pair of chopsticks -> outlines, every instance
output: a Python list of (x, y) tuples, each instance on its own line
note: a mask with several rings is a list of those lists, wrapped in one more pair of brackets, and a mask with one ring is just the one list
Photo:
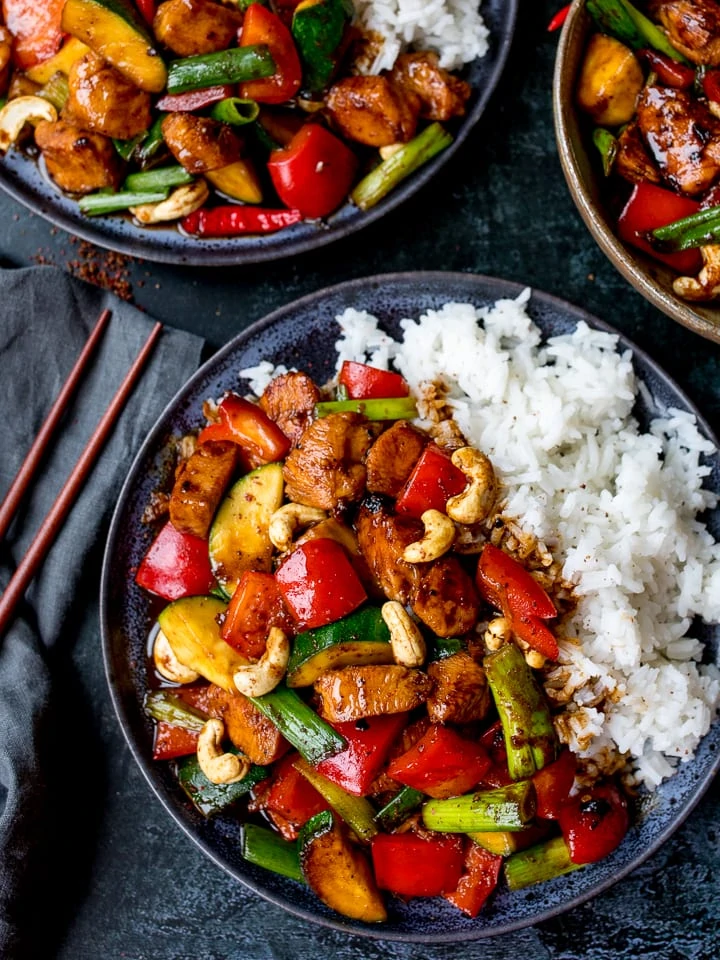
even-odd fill
[[(84, 484), (119, 415), (123, 409), (153, 349), (162, 329), (162, 324), (158, 322), (153, 328), (86, 445), (76, 464), (41, 525), (27, 552), (18, 566), (0, 599), (0, 638), (4, 635), (14, 616), (15, 611), (27, 588), (46, 556)], [(72, 395), (77, 387), (108, 324), (111, 313), (106, 309), (100, 316), (86, 344), (71, 371), (27, 455), (0, 508), (0, 541), (4, 537), (19, 506), (27, 492), (48, 445), (55, 434)]]

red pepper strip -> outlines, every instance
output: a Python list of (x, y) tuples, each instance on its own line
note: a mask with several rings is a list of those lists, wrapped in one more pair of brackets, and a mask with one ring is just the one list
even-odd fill
[(626, 798), (613, 783), (595, 785), (592, 789), (582, 792), (559, 811), (558, 821), (569, 850), (571, 860), (579, 865), (603, 859), (619, 845), (627, 832), (629, 825), (629, 818)]
[(289, 828), (287, 839), (295, 839), (301, 826), (316, 814), (329, 808), (328, 803), (322, 796), (294, 766), (300, 755), (296, 751), (282, 758), (277, 765), (271, 786), (264, 805), (269, 812), (278, 816)]
[(136, 0), (136, 4), (143, 17), (148, 24), (152, 25), (156, 10), (156, 0)]
[(705, 95), (709, 101), (720, 102), (720, 70), (708, 70), (702, 76), (702, 87)]
[(464, 473), (452, 464), (451, 459), (435, 445), (430, 444), (424, 450), (396, 501), (397, 512), (405, 513), (419, 518), (427, 509), (435, 509), (444, 512), (448, 499), (464, 490), (468, 482)]
[(368, 399), (399, 398), (408, 396), (410, 391), (407, 383), (401, 375), (394, 372), (382, 370), (366, 364), (350, 361), (345, 361), (342, 366), (338, 382), (346, 388), (350, 399)]
[(137, 585), (167, 600), (174, 600), (184, 597), (209, 593), (216, 582), (210, 567), (207, 541), (191, 534), (178, 532), (169, 521), (161, 530), (147, 552), (138, 569), (135, 579)]
[[(167, 760), (191, 754), (196, 752), (199, 733), (162, 721), (156, 724), (155, 740), (153, 754), (153, 760)], [(205, 684), (201, 686), (189, 686), (177, 689), (173, 691), (176, 696), (190, 706), (207, 713), (210, 685)]]
[(700, 210), (700, 204), (695, 200), (649, 183), (643, 182), (635, 186), (629, 199), (618, 220), (618, 235), (621, 240), (645, 252), (655, 259), (665, 263), (683, 275), (695, 276), (702, 267), (702, 257), (697, 249), (668, 254), (657, 252), (647, 239), (647, 235), (656, 228), (670, 224)]
[(488, 543), (484, 547), (479, 560), (477, 572), (477, 584), (483, 597), (500, 610), (505, 596), (511, 614), (516, 617), (531, 616), (547, 619), (553, 618), (558, 614), (554, 604), (546, 592), (521, 564), (504, 551)]
[(460, 795), (469, 791), (479, 783), (491, 765), (487, 752), (480, 744), (465, 739), (448, 727), (432, 723), (425, 734), (410, 749), (390, 763), (387, 770), (389, 776), (434, 798), (443, 798)]
[(557, 819), (563, 806), (568, 803), (575, 778), (577, 763), (575, 755), (568, 750), (564, 750), (556, 760), (534, 774), (532, 778), (536, 793), (537, 805), (536, 815), (544, 819)]
[(318, 538), (306, 542), (296, 548), (277, 570), (275, 575), (286, 603), (301, 629), (315, 628), (341, 619), (362, 604), (368, 597), (346, 553), (340, 544), (327, 538)]
[(282, 460), (290, 450), (290, 441), (278, 426), (267, 415), (261, 407), (234, 394), (229, 394), (224, 397), (219, 406), (218, 411), (220, 422), (212, 424), (200, 432), (198, 442), (202, 444), (211, 440), (231, 441), (239, 445), (246, 455), (250, 466), (254, 467)]
[(371, 851), (375, 875), (378, 887), (406, 897), (425, 896), (435, 896), (457, 890), (464, 864), (464, 847), (462, 837), (443, 835), (427, 838), (408, 832), (401, 834), (377, 834), (371, 842)]
[(464, 913), (471, 917), (476, 917), (497, 885), (503, 857), (489, 852), (473, 843), (468, 850), (465, 860), (464, 873), (459, 882), (457, 889), (452, 893), (445, 893), (444, 897)]
[(375, 779), (384, 764), (392, 745), (406, 724), (408, 715), (402, 713), (368, 717), (361, 720), (336, 723), (331, 725), (346, 739), (347, 745), (343, 751), (322, 761), (316, 765), (317, 771), (352, 795), (359, 796), (367, 796)]
[(170, 112), (189, 112), (202, 109), (220, 100), (233, 96), (234, 90), (234, 85), (218, 85), (210, 87), (179, 94), (168, 94), (161, 98), (156, 105), (158, 110)]
[(317, 123), (303, 125), (286, 148), (271, 152), (267, 167), (272, 181), (279, 198), (286, 206), (299, 210), (306, 218), (322, 218), (333, 212), (346, 200), (354, 179), (358, 164), (358, 160), (354, 152), (336, 136)]
[(678, 89), (688, 89), (695, 83), (695, 71), (660, 52), (648, 48), (637, 51), (637, 56), (646, 63), (651, 70), (656, 74), (659, 80), (663, 85)]
[(62, 11), (66, 0), (45, 0), (41, 3), (36, 0), (2, 0), (3, 21), (13, 37), (13, 61), (21, 70), (27, 70), (53, 56), (61, 47), (63, 36), (61, 25)]
[(240, 87), (240, 96), (264, 103), (275, 104), (282, 103), (294, 97), (300, 87), (302, 79), (302, 69), (300, 59), (290, 31), (280, 18), (260, 3), (253, 3), (246, 9), (239, 42), (240, 47), (262, 43), (268, 46), (276, 66), (276, 72), (269, 77), (245, 82)]
[(242, 575), (230, 602), (221, 630), (223, 639), (246, 657), (252, 659), (259, 659), (265, 651), (268, 632), (272, 626), (281, 628), (286, 635), (292, 632), (291, 618), (286, 608), (276, 580), (272, 574), (246, 570)]
[[(208, 238), (221, 238), (256, 233), (264, 233), (275, 232), (298, 223), (303, 217), (299, 210), (269, 209), (248, 206), (228, 205), (208, 209), (202, 208), (188, 215), (181, 220), (181, 227), (187, 234)], [(252, 6), (259, 7), (259, 3)]]
[(572, 4), (568, 4), (557, 12), (552, 18), (547, 27), (547, 32), (552, 32), (556, 31), (562, 27), (569, 14)]

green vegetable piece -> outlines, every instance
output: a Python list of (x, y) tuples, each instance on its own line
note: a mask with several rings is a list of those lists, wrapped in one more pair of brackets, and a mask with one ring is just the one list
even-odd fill
[(78, 203), (82, 212), (89, 216), (103, 215), (129, 209), (131, 207), (160, 202), (166, 199), (169, 193), (169, 189), (139, 192), (124, 191), (108, 194), (100, 191), (81, 198)]
[(315, 417), (319, 418), (333, 413), (350, 412), (361, 413), (369, 420), (376, 420), (381, 421), (388, 420), (411, 419), (417, 417), (417, 408), (415, 400), (409, 397), (398, 398), (334, 401), (321, 402), (315, 405), (314, 412)]
[(670, 252), (680, 251), (698, 247), (708, 243), (715, 243), (720, 235), (720, 206), (714, 206), (703, 210), (652, 231), (651, 238), (658, 250)]
[(601, 157), (602, 162), (603, 172), (606, 177), (611, 176), (612, 168), (617, 152), (618, 144), (616, 139), (611, 132), (599, 126), (593, 132), (593, 143), (599, 152)]
[(243, 826), (242, 856), (248, 861), (276, 873), (294, 880), (305, 883), (300, 866), (297, 842), (286, 841), (273, 830), (249, 823)]
[(581, 864), (576, 864), (571, 861), (569, 851), (563, 837), (556, 837), (546, 842), (513, 854), (507, 859), (504, 865), (505, 879), (510, 890), (515, 891), (534, 884), (547, 881), (580, 868)]
[(121, 140), (113, 138), (113, 144), (117, 153), (124, 161), (128, 162), (132, 160), (140, 145), (144, 142), (148, 135), (147, 131), (130, 140)]
[(447, 799), (429, 800), (422, 808), (423, 823), (428, 829), (447, 832), (471, 833), (475, 832), (520, 830), (534, 818), (536, 806), (534, 788), (531, 781), (527, 780), (499, 788)]
[(347, 28), (354, 14), (354, 8), (351, 0), (303, 0), (294, 10), (291, 29), (303, 66), (303, 88), (310, 93), (318, 93), (328, 86), (336, 68), (338, 54)]
[(211, 118), (235, 126), (241, 126), (254, 122), (259, 114), (259, 105), (255, 100), (236, 97), (230, 97), (222, 100), (215, 104), (211, 111)]
[[(207, 818), (223, 811), (242, 797), (247, 795), (251, 790), (270, 775), (270, 768), (262, 766), (252, 766), (246, 776), (238, 782), (225, 784), (214, 784), (201, 772), (196, 755), (192, 755), (185, 758), (177, 763), (177, 772), (180, 785), (199, 812)], [(227, 752), (238, 753), (233, 747)]]
[(133, 192), (158, 191), (166, 188), (170, 188), (193, 182), (194, 177), (181, 166), (173, 165), (135, 173), (128, 176), (124, 185), (124, 189)]
[(443, 659), (465, 651), (465, 646), (463, 642), (460, 638), (446, 638), (434, 637), (430, 643), (429, 658), (432, 661)]
[(633, 49), (641, 49), (649, 46), (669, 56), (676, 61), (687, 64), (687, 59), (674, 48), (663, 31), (630, 3), (629, 0), (588, 0), (586, 8), (602, 32), (609, 33)]
[(343, 750), (346, 745), (346, 740), (321, 718), (292, 690), (281, 684), (273, 691), (260, 697), (249, 698), (262, 713), (271, 720), (284, 736), (310, 764), (315, 764)]
[(195, 56), (174, 61), (169, 64), (167, 90), (172, 94), (219, 85), (238, 83), (270, 76), (276, 72), (276, 65), (268, 47), (264, 44), (233, 48), (215, 53)]
[(200, 732), (208, 718), (203, 712), (187, 704), (170, 690), (157, 690), (147, 695), (145, 702), (145, 710), (155, 720), (168, 723), (191, 731)]
[(58, 70), (51, 78), (48, 82), (37, 91), (37, 96), (41, 97), (49, 101), (56, 109), (60, 113), (64, 107), (69, 96), (69, 87), (68, 80), (65, 74)]
[(409, 786), (404, 786), (397, 795), (375, 814), (375, 821), (383, 831), (390, 832), (404, 822), (410, 814), (414, 812), (421, 804), (426, 797), (423, 793)]
[(168, 113), (161, 112), (157, 117), (150, 128), (145, 139), (137, 152), (137, 158), (142, 168), (150, 166), (152, 162), (156, 160), (164, 144), (164, 140), (162, 132), (162, 123)]
[(311, 767), (303, 760), (299, 760), (293, 765), (324, 798), (332, 808), (353, 831), (360, 840), (368, 842), (379, 832), (374, 818), (375, 810), (366, 798), (352, 795), (341, 787), (322, 775)]

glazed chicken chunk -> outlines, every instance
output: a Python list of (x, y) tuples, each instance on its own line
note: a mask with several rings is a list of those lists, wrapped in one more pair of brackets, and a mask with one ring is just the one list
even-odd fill
[(156, 36), (163, 44), (180, 57), (185, 57), (216, 52), (226, 49), (233, 44), (242, 25), (242, 16), (236, 11), (210, 0), (167, 0), (158, 7), (153, 23), (153, 28)]
[(331, 120), (341, 134), (351, 140), (370, 146), (381, 147), (400, 142), (407, 142), (415, 135), (421, 104), (420, 98), (413, 91), (401, 88), (387, 76), (352, 76), (343, 79), (334, 84), (327, 94), (326, 103)]
[(148, 129), (152, 121), (150, 95), (140, 89), (94, 53), (90, 53), (73, 64), (68, 76), (69, 96), (65, 109), (65, 116), (83, 129), (121, 140), (129, 140)]
[(650, 5), (650, 11), (667, 30), (669, 39), (672, 45), (694, 63), (701, 65), (716, 66), (720, 64), (720, 4), (711, 0), (654, 0)]
[(85, 194), (107, 187), (118, 188), (122, 178), (122, 163), (110, 139), (100, 134), (86, 131), (64, 120), (54, 122), (42, 121), (35, 129), (35, 140), (43, 155), (48, 173), (61, 190), (76, 194)]
[(306, 374), (299, 372), (291, 372), (274, 378), (267, 387), (260, 398), (259, 405), (291, 441), (295, 445), (304, 431), (312, 423), (314, 406), (320, 399), (319, 389)]
[(406, 421), (401, 420), (396, 422), (379, 437), (371, 447), (366, 460), (367, 476), (367, 489), (373, 493), (379, 493), (396, 498), (409, 477), (427, 442), (427, 437)]
[(404, 53), (397, 58), (390, 75), (391, 80), (402, 89), (416, 94), (421, 100), (420, 116), (433, 121), (446, 121), (456, 116), (464, 116), (466, 103), (472, 91), (469, 85), (439, 66), (438, 56), (433, 52)]
[(233, 476), (238, 460), (238, 446), (230, 441), (211, 441), (199, 445), (189, 458), (181, 463), (177, 471), (169, 505), (170, 520), (177, 530), (203, 538), (207, 537), (214, 515)]
[(191, 174), (199, 174), (228, 166), (240, 158), (242, 146), (240, 141), (229, 126), (209, 118), (179, 112), (167, 114), (162, 124), (162, 133), (168, 148), (178, 162)]
[(633, 121), (627, 125), (618, 138), (617, 143), (617, 153), (615, 159), (615, 170), (624, 179), (632, 183), (649, 182), (655, 184), (660, 184), (661, 178), (659, 171), (649, 154), (639, 129), (637, 122)]

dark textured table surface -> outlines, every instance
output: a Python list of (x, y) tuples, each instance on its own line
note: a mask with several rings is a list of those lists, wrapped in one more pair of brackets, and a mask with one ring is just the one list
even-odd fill
[[(443, 269), (484, 273), (532, 285), (580, 305), (618, 327), (667, 369), (720, 433), (720, 348), (671, 322), (634, 293), (607, 262), (586, 231), (567, 192), (556, 155), (551, 117), (551, 82), (556, 39), (544, 30), (560, 0), (524, 3), (504, 81), (466, 147), (425, 190), (380, 223), (344, 241), (288, 263), (221, 270), (175, 268), (143, 262), (122, 263), (86, 248), (0, 195), (0, 258), (22, 266), (42, 261), (124, 275), (136, 303), (161, 320), (204, 335), (211, 350), (272, 309), (332, 282), (392, 270)], [(308, 925), (243, 890), (190, 844), (161, 808), (135, 766), (118, 727), (105, 686), (99, 640), (88, 625), (75, 645), (75, 686), (84, 720), (94, 726), (103, 759), (88, 782), (75, 786), (77, 803), (85, 808), (68, 867), (68, 882), (52, 906), (38, 904), (38, 922), (53, 923), (54, 955), (65, 960), (219, 960), (223, 958), (337, 958), (375, 960), (455, 956), (459, 949), (366, 941)], [(528, 960), (645, 960), (711, 960), (720, 956), (720, 784), (716, 781), (685, 824), (650, 860), (597, 899), (538, 927), (460, 947), (467, 960), (495, 960), (513, 955)], [(79, 598), (78, 609), (96, 604), (96, 580), (89, 575), (86, 596)]]

